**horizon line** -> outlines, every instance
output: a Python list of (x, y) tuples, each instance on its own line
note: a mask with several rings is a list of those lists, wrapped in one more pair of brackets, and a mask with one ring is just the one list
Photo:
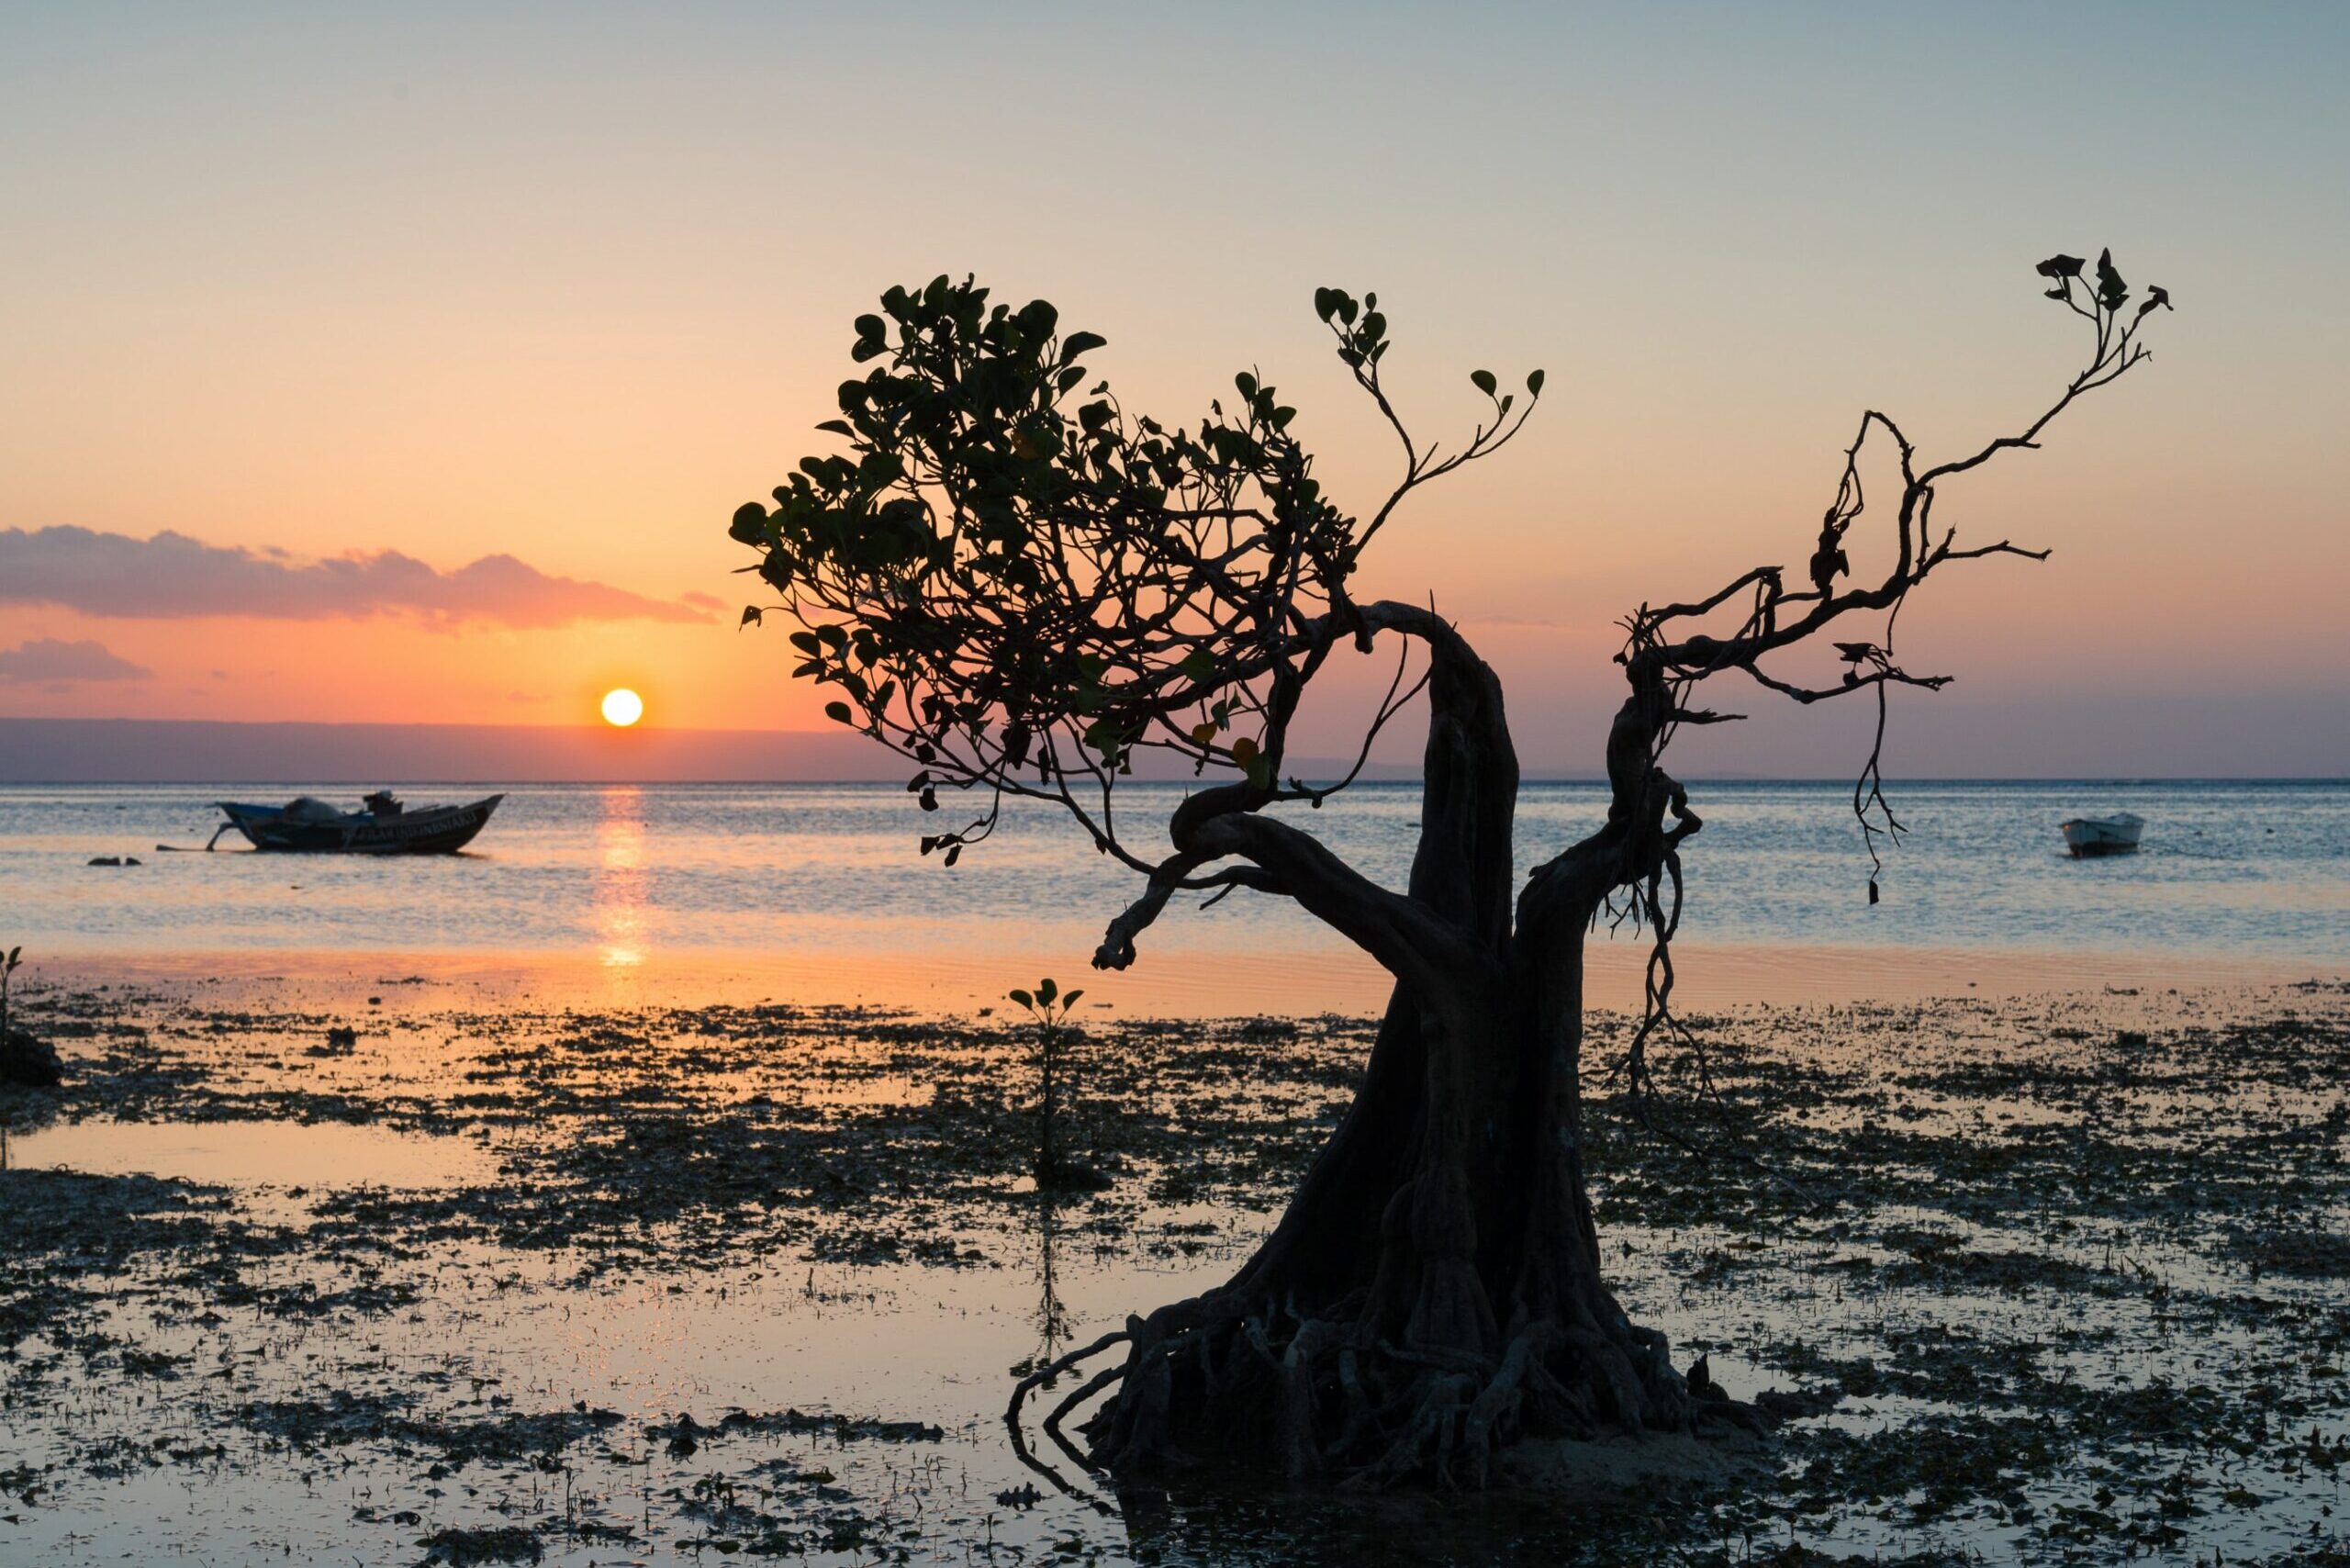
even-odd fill
[[(2350, 786), (2350, 776), (2326, 775), (1942, 775), (1887, 779), (1888, 788), (1958, 785), (2053, 785), (2147, 786), (2200, 785)], [(402, 789), (428, 786), (502, 787), (507, 789), (732, 788), (881, 786), (901, 790), (903, 780), (891, 775), (857, 778), (525, 779), (483, 776), (426, 776), (397, 784)], [(0, 790), (50, 788), (242, 789), (278, 784), (308, 784), (341, 787), (386, 784), (382, 776), (330, 777), (288, 775), (263, 778), (185, 780), (94, 778), (0, 779)], [(1804, 784), (1851, 787), (1850, 775), (1681, 775), (1683, 782), (1726, 786)], [(1522, 776), (1519, 785), (1606, 785), (1605, 774)], [(1346, 789), (1420, 787), (1425, 778), (1359, 778)], [(1202, 779), (1131, 778), (1123, 788), (1192, 788)]]

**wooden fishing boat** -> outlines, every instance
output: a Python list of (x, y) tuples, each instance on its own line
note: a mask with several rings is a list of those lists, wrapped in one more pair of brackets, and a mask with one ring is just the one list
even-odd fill
[(2133, 852), (2139, 848), (2143, 822), (2140, 817), (2126, 812), (2104, 818), (2080, 818), (2064, 822), (2059, 828), (2073, 857), (2090, 857)]
[(221, 835), (234, 827), (259, 850), (386, 855), (453, 853), (477, 835), (504, 797), (500, 793), (467, 804), (409, 809), (385, 790), (366, 796), (362, 811), (347, 813), (314, 798), (302, 797), (282, 806), (216, 801), (229, 818), (206, 846), (209, 850)]

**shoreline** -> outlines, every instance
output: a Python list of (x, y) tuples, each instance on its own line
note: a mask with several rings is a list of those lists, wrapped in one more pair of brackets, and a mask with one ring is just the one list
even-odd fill
[[(1046, 974), (1088, 991), (1089, 1012), (1125, 1018), (1366, 1015), (1383, 1010), (1391, 982), (1366, 957), (1328, 947), (1238, 954), (1169, 948), (1120, 973), (1093, 970), (1082, 954), (1024, 952), (892, 953), (703, 949), (679, 952), (386, 949), (50, 950), (28, 944), (20, 989), (128, 985), (202, 990), (220, 1001), (287, 986), (333, 1004), (376, 997), (393, 1012), (447, 1006), (456, 991), (473, 1004), (626, 1006), (771, 1002), (813, 1007), (878, 1008), (929, 1016), (961, 1016), (1002, 1004), (1006, 991)], [(1676, 1002), (1684, 1009), (2017, 997), (2086, 992), (2335, 983), (2350, 974), (2342, 959), (2257, 958), (2236, 955), (1867, 946), (1702, 944), (1675, 943)], [(1647, 944), (1595, 935), (1587, 950), (1587, 995), (1595, 1010), (1630, 1011), (1639, 1006)]]

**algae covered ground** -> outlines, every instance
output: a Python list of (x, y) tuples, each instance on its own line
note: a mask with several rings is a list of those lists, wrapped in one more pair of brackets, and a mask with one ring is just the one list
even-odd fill
[(780, 1556), (834, 1562), (2350, 1562), (2350, 989), (2339, 983), (1745, 1011), (1697, 1020), (1718, 1091), (1635, 1108), (1595, 1075), (1592, 1137), (1607, 1260), (1626, 1305), (1740, 1397), (1764, 1396), (1787, 1417), (1767, 1442), (1528, 1446), (1499, 1494), (1361, 1500), (1237, 1484), (1225, 1469), (1118, 1495), (1071, 1466), (1024, 1466), (1000, 1419), (1013, 1377), (1061, 1349), (1224, 1276), (1264, 1230), (1349, 1094), (1371, 1031), (1361, 1019), (1088, 1022), (1068, 1144), (1112, 1179), (1108, 1190), (1047, 1201), (1027, 1178), (1035, 1086), (1024, 1040), (1006, 1021), (759, 1005), (584, 1010), (470, 1001), (463, 989), (387, 975), (365, 1004), (328, 1005), (296, 983), (29, 991), (18, 1012), (67, 1061), (63, 1090), (0, 1092), (0, 1562), (627, 1562)]

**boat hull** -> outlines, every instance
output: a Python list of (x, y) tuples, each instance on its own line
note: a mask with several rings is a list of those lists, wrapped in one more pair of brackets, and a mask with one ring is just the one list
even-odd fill
[(503, 797), (501, 793), (465, 805), (432, 808), (381, 817), (359, 812), (332, 822), (306, 821), (288, 817), (282, 808), (218, 801), (238, 830), (256, 849), (274, 852), (386, 855), (445, 854), (458, 851), (478, 834)]
[(2076, 857), (2097, 857), (2134, 852), (2139, 848), (2143, 822), (2133, 814), (2122, 813), (2109, 819), (2076, 819), (2064, 823), (2060, 828), (2070, 854)]

